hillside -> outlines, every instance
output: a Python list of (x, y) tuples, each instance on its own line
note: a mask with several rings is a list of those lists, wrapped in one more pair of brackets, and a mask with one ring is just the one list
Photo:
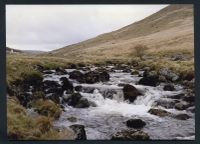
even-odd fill
[(148, 53), (152, 54), (165, 51), (179, 51), (187, 53), (193, 54), (194, 45), (193, 42), (194, 37), (193, 22), (193, 5), (171, 5), (140, 21), (134, 23), (112, 32), (103, 34), (91, 39), (76, 44), (70, 45), (50, 52), (45, 56), (56, 56), (64, 58), (73, 59), (78, 59), (86, 61), (89, 59), (96, 59), (94, 60), (103, 59), (124, 59), (132, 57), (134, 53), (134, 46), (138, 44), (143, 44), (148, 46)]

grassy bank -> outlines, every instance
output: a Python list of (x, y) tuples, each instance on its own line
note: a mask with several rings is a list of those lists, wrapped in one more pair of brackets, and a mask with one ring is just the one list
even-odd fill
[(14, 97), (9, 97), (7, 103), (7, 108), (8, 114), (7, 112), (8, 126), (8, 135), (9, 139), (17, 139), (30, 140), (34, 140), (57, 139), (73, 139), (73, 133), (70, 131), (66, 129), (62, 131), (60, 131), (54, 128), (52, 122), (53, 124), (53, 120), (52, 117), (44, 116), (41, 115), (31, 116), (27, 114), (27, 110), (19, 104), (19, 101)]
[[(184, 54), (182, 50), (174, 52), (170, 51), (155, 53), (147, 53), (142, 56), (151, 57), (150, 59), (146, 59), (142, 60), (133, 54), (129, 55), (125, 58), (110, 58), (100, 59), (92, 57), (87, 59), (83, 61), (79, 59), (74, 60), (73, 58), (67, 59), (53, 57), (35, 56), (29, 56), (22, 54), (11, 54), (7, 55), (7, 84), (8, 86), (12, 84), (17, 81), (25, 81), (31, 80), (35, 77), (39, 78), (42, 77), (42, 73), (39, 71), (38, 66), (45, 69), (66, 68), (72, 64), (78, 65), (82, 64), (86, 64), (104, 65), (112, 63), (121, 64), (129, 64), (138, 63), (137, 69), (143, 69), (144, 67), (148, 67), (152, 70), (158, 71), (163, 68), (167, 68), (173, 71), (183, 77), (189, 74), (194, 73), (194, 59), (192, 58), (193, 52), (185, 52)], [(9, 138), (14, 139), (73, 139), (72, 133), (66, 129), (61, 132), (54, 128), (52, 124), (54, 120), (58, 119), (62, 112), (59, 107), (53, 101), (45, 100), (40, 98), (36, 101), (33, 101), (32, 107), (36, 110), (38, 115), (34, 117), (29, 116), (27, 113), (27, 109), (20, 105), (19, 101), (14, 96), (8, 97), (7, 109), (8, 107), (8, 134)], [(175, 61), (170, 60), (170, 56), (173, 54), (180, 54), (191, 57), (190, 59), (182, 61), (181, 60)]]

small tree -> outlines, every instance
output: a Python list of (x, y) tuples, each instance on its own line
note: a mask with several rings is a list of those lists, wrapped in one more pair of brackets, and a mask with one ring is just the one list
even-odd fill
[(144, 45), (139, 44), (134, 47), (135, 51), (135, 55), (141, 59), (142, 60), (143, 55), (144, 57), (145, 52), (148, 48), (148, 47)]

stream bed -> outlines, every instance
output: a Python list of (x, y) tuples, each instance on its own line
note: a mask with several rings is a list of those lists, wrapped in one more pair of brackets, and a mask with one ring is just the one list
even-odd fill
[[(137, 118), (141, 119), (146, 122), (146, 126), (141, 129), (143, 131), (147, 133), (150, 137), (150, 139), (165, 140), (175, 139), (186, 140), (184, 139), (191, 140), (195, 139), (195, 114), (185, 110), (179, 110), (172, 108), (168, 108), (156, 105), (155, 106), (155, 102), (161, 99), (167, 100), (171, 96), (179, 94), (184, 93), (183, 87), (179, 85), (175, 85), (176, 90), (172, 91), (164, 91), (162, 83), (155, 87), (136, 84), (142, 78), (137, 75), (132, 75), (129, 73), (123, 72), (120, 70), (116, 70), (109, 73), (110, 77), (109, 81), (105, 82), (99, 82), (94, 84), (90, 84), (80, 83), (73, 79), (69, 79), (73, 84), (73, 86), (81, 86), (86, 91), (81, 91), (80, 94), (91, 102), (95, 104), (95, 106), (91, 106), (87, 108), (75, 108), (64, 103), (64, 111), (59, 119), (53, 124), (59, 128), (68, 127), (74, 124), (80, 124), (85, 126), (86, 135), (88, 140), (102, 140), (111, 139), (112, 135), (120, 130), (129, 129), (126, 125), (126, 120)], [(132, 103), (128, 101), (124, 101), (123, 94), (123, 87), (119, 84), (128, 84), (133, 86), (139, 90), (143, 94), (140, 96), (138, 96), (136, 100)], [(191, 117), (186, 120), (181, 120), (175, 119), (171, 117), (160, 117), (153, 115), (147, 112), (152, 108), (161, 108), (165, 110), (174, 114), (179, 114), (183, 113), (188, 115)], [(62, 75), (57, 75), (54, 73), (50, 74), (44, 74), (44, 80), (56, 81), (61, 84), (60, 79), (62, 77), (70, 78), (68, 74)], [(71, 117), (75, 117), (77, 120), (74, 122), (67, 120)], [(76, 69), (66, 69), (67, 72), (71, 72)], [(92, 70), (96, 69), (93, 66)]]

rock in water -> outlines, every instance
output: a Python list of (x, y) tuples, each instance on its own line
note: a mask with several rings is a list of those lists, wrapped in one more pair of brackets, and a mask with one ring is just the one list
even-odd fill
[(168, 84), (164, 86), (163, 90), (168, 91), (174, 91), (175, 89), (173, 85), (172, 84)]
[(142, 131), (138, 130), (123, 130), (119, 132), (118, 132), (113, 135), (111, 139), (114, 140), (149, 140), (150, 138), (148, 134)]
[(76, 125), (71, 125), (70, 128), (74, 131), (75, 135), (75, 140), (86, 140), (87, 139), (84, 125), (74, 124)]
[(65, 90), (69, 93), (73, 92), (73, 84), (65, 77), (61, 77), (60, 80), (62, 82), (62, 86), (63, 92)]
[(82, 87), (83, 86), (79, 85), (75, 87), (75, 90), (79, 92), (82, 91)]
[(110, 77), (110, 76), (106, 71), (102, 71), (104, 72), (101, 72), (99, 76), (99, 80), (103, 82), (108, 81), (109, 81)]
[(175, 108), (179, 110), (184, 110), (191, 106), (190, 103), (183, 101), (180, 102), (175, 104)]
[(148, 112), (148, 113), (161, 117), (170, 116), (173, 114), (171, 113), (161, 109), (155, 109), (151, 108)]
[(69, 77), (70, 79), (74, 79), (80, 82), (84, 82), (83, 75), (84, 77), (84, 74), (77, 70), (75, 70), (69, 73)]
[(100, 81), (99, 74), (100, 73), (93, 71), (89, 71), (91, 72), (87, 72), (84, 76), (85, 82), (89, 84), (93, 84), (96, 83)]
[(156, 75), (150, 75), (152, 76), (147, 76), (140, 79), (138, 83), (139, 84), (149, 86), (155, 86), (153, 87), (157, 86), (157, 85), (159, 81), (158, 76)]
[(134, 86), (127, 84), (126, 84), (123, 89), (124, 96), (124, 100), (130, 100), (128, 101), (132, 102), (136, 99), (138, 95), (142, 95), (141, 94)]
[(128, 127), (135, 128), (141, 128), (145, 126), (147, 124), (145, 122), (140, 119), (131, 119), (127, 121), (126, 124)]
[(85, 98), (81, 97), (83, 98), (80, 98), (75, 107), (78, 108), (88, 108), (90, 106), (89, 101)]
[(176, 119), (181, 120), (186, 120), (190, 118), (190, 116), (186, 114), (179, 114), (175, 116)]
[(77, 93), (74, 93), (68, 96), (64, 97), (63, 96), (64, 101), (70, 106), (72, 106), (76, 108), (86, 108), (90, 106), (90, 105), (89, 101), (85, 98), (83, 98), (81, 94)]

